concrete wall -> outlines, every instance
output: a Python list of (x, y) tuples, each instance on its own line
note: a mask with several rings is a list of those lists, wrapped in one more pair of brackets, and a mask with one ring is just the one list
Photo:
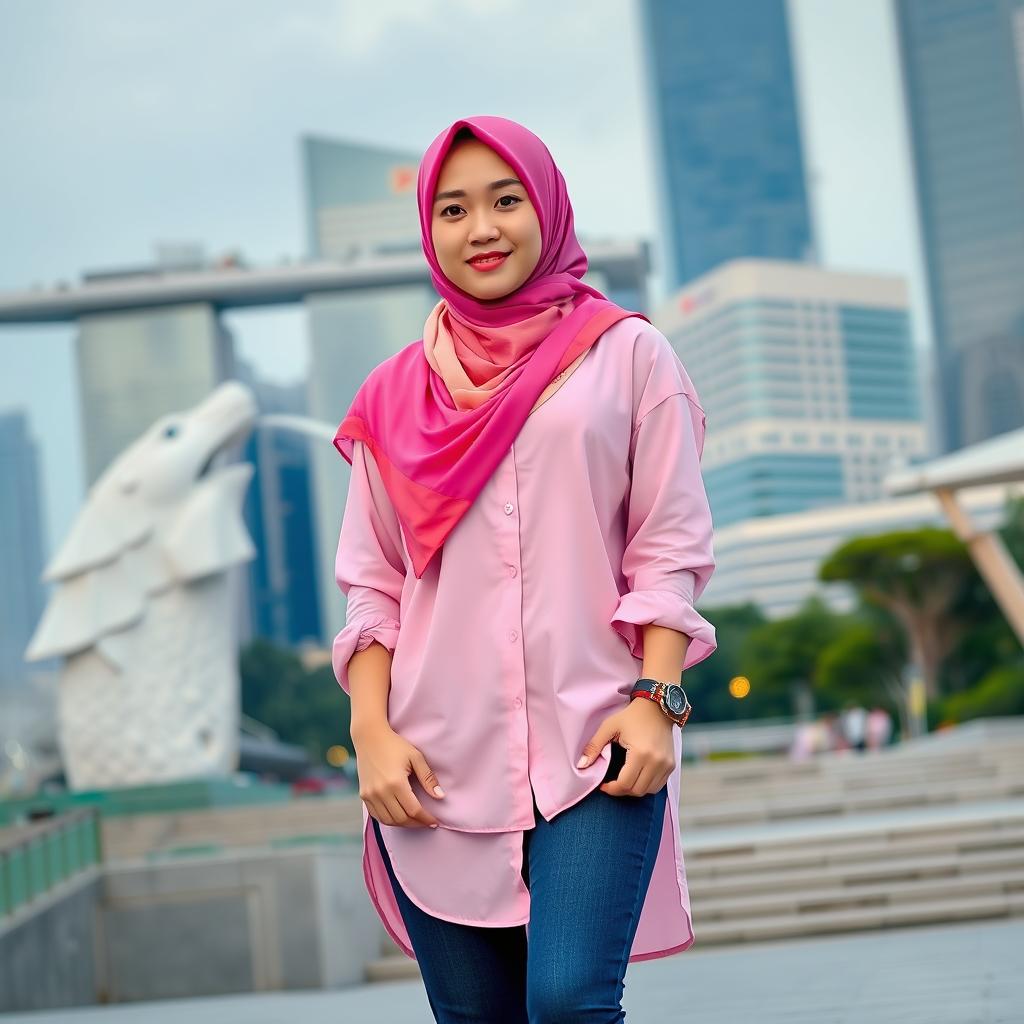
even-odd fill
[(102, 884), (99, 868), (91, 868), (48, 892), (35, 903), (25, 905), (0, 924), (0, 1011), (5, 1012), (92, 1005), (97, 1000), (97, 982), (94, 955), (99, 896)]
[(337, 987), (364, 982), (366, 964), (378, 956), (384, 931), (366, 893), (361, 873), (361, 844), (345, 843), (334, 846), (320, 845), (291, 850), (248, 851), (156, 863), (107, 864), (102, 890), (98, 956), (100, 983), (106, 998), (113, 1002), (288, 989)]

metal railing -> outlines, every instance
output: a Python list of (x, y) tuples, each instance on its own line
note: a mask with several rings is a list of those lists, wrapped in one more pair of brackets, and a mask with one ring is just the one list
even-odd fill
[(14, 826), (0, 831), (0, 924), (13, 913), (43, 896), (64, 882), (100, 863), (102, 856), (99, 812), (94, 808), (82, 808), (43, 820)]

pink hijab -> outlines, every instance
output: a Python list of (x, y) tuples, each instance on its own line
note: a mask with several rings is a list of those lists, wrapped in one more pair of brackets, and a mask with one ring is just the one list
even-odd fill
[[(575, 235), (572, 209), (564, 180), (546, 145), (523, 125), (498, 116), (477, 116), (456, 120), (433, 140), (420, 163), (417, 186), (422, 245), (435, 287), (442, 299), (427, 318), (423, 335), (371, 371), (354, 398), (333, 439), (334, 446), (351, 465), (355, 439), (364, 442), (371, 451), (397, 515), (417, 578), (421, 578), (428, 564), (507, 453), (541, 393), (555, 377), (621, 318), (646, 315), (624, 309), (581, 280), (589, 262)], [(542, 233), (542, 250), (535, 269), (518, 289), (496, 300), (478, 300), (453, 284), (444, 274), (434, 252), (432, 240), (433, 197), (441, 165), (456, 133), (465, 125), (516, 170), (536, 210)]]

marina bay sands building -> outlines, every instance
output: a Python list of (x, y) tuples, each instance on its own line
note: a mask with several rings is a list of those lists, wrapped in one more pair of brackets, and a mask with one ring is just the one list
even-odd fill
[[(312, 419), (332, 427), (342, 420), (358, 387), (373, 367), (422, 335), (423, 323), (437, 299), (421, 249), (414, 187), (418, 156), (344, 141), (302, 139), (309, 260), (253, 269), (234, 261), (211, 266), (198, 252), (164, 252), (155, 264), (85, 274), (80, 285), (0, 293), (0, 324), (67, 323), (78, 325), (77, 362), (86, 483), (91, 484), (116, 455), (164, 413), (194, 405), (224, 380), (251, 376), (234, 357), (234, 339), (223, 321), (225, 312), (284, 304), (306, 309), (311, 364), (303, 411)], [(278, 473), (280, 480), (260, 488), (262, 528), (285, 530), (277, 539), (254, 536), (260, 558), (268, 562), (250, 575), (252, 629), (281, 643), (310, 634), (309, 621), (319, 611), (318, 640), (326, 645), (344, 623), (345, 604), (332, 575), (349, 476), (348, 465), (330, 444), (300, 438), (296, 444), (250, 444), (257, 470)], [(646, 312), (649, 253), (645, 242), (583, 239), (591, 263), (585, 279), (625, 306)], [(295, 502), (308, 506), (307, 544), (302, 544)], [(295, 413), (295, 395), (277, 395)], [(288, 502), (288, 516), (272, 502)]]

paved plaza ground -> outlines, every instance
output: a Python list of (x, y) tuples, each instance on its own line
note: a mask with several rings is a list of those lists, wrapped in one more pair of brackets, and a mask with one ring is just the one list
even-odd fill
[[(633, 964), (628, 969), (623, 1003), (627, 1020), (635, 1024), (909, 1024), (996, 1024), (1024, 1022), (1024, 918), (998, 921), (887, 930), (852, 935), (697, 949), (667, 958)], [(22, 1014), (0, 1014), (0, 1024), (214, 1024), (430, 1024), (432, 1018), (419, 979), (413, 981), (365, 985), (342, 990), (234, 996)]]

